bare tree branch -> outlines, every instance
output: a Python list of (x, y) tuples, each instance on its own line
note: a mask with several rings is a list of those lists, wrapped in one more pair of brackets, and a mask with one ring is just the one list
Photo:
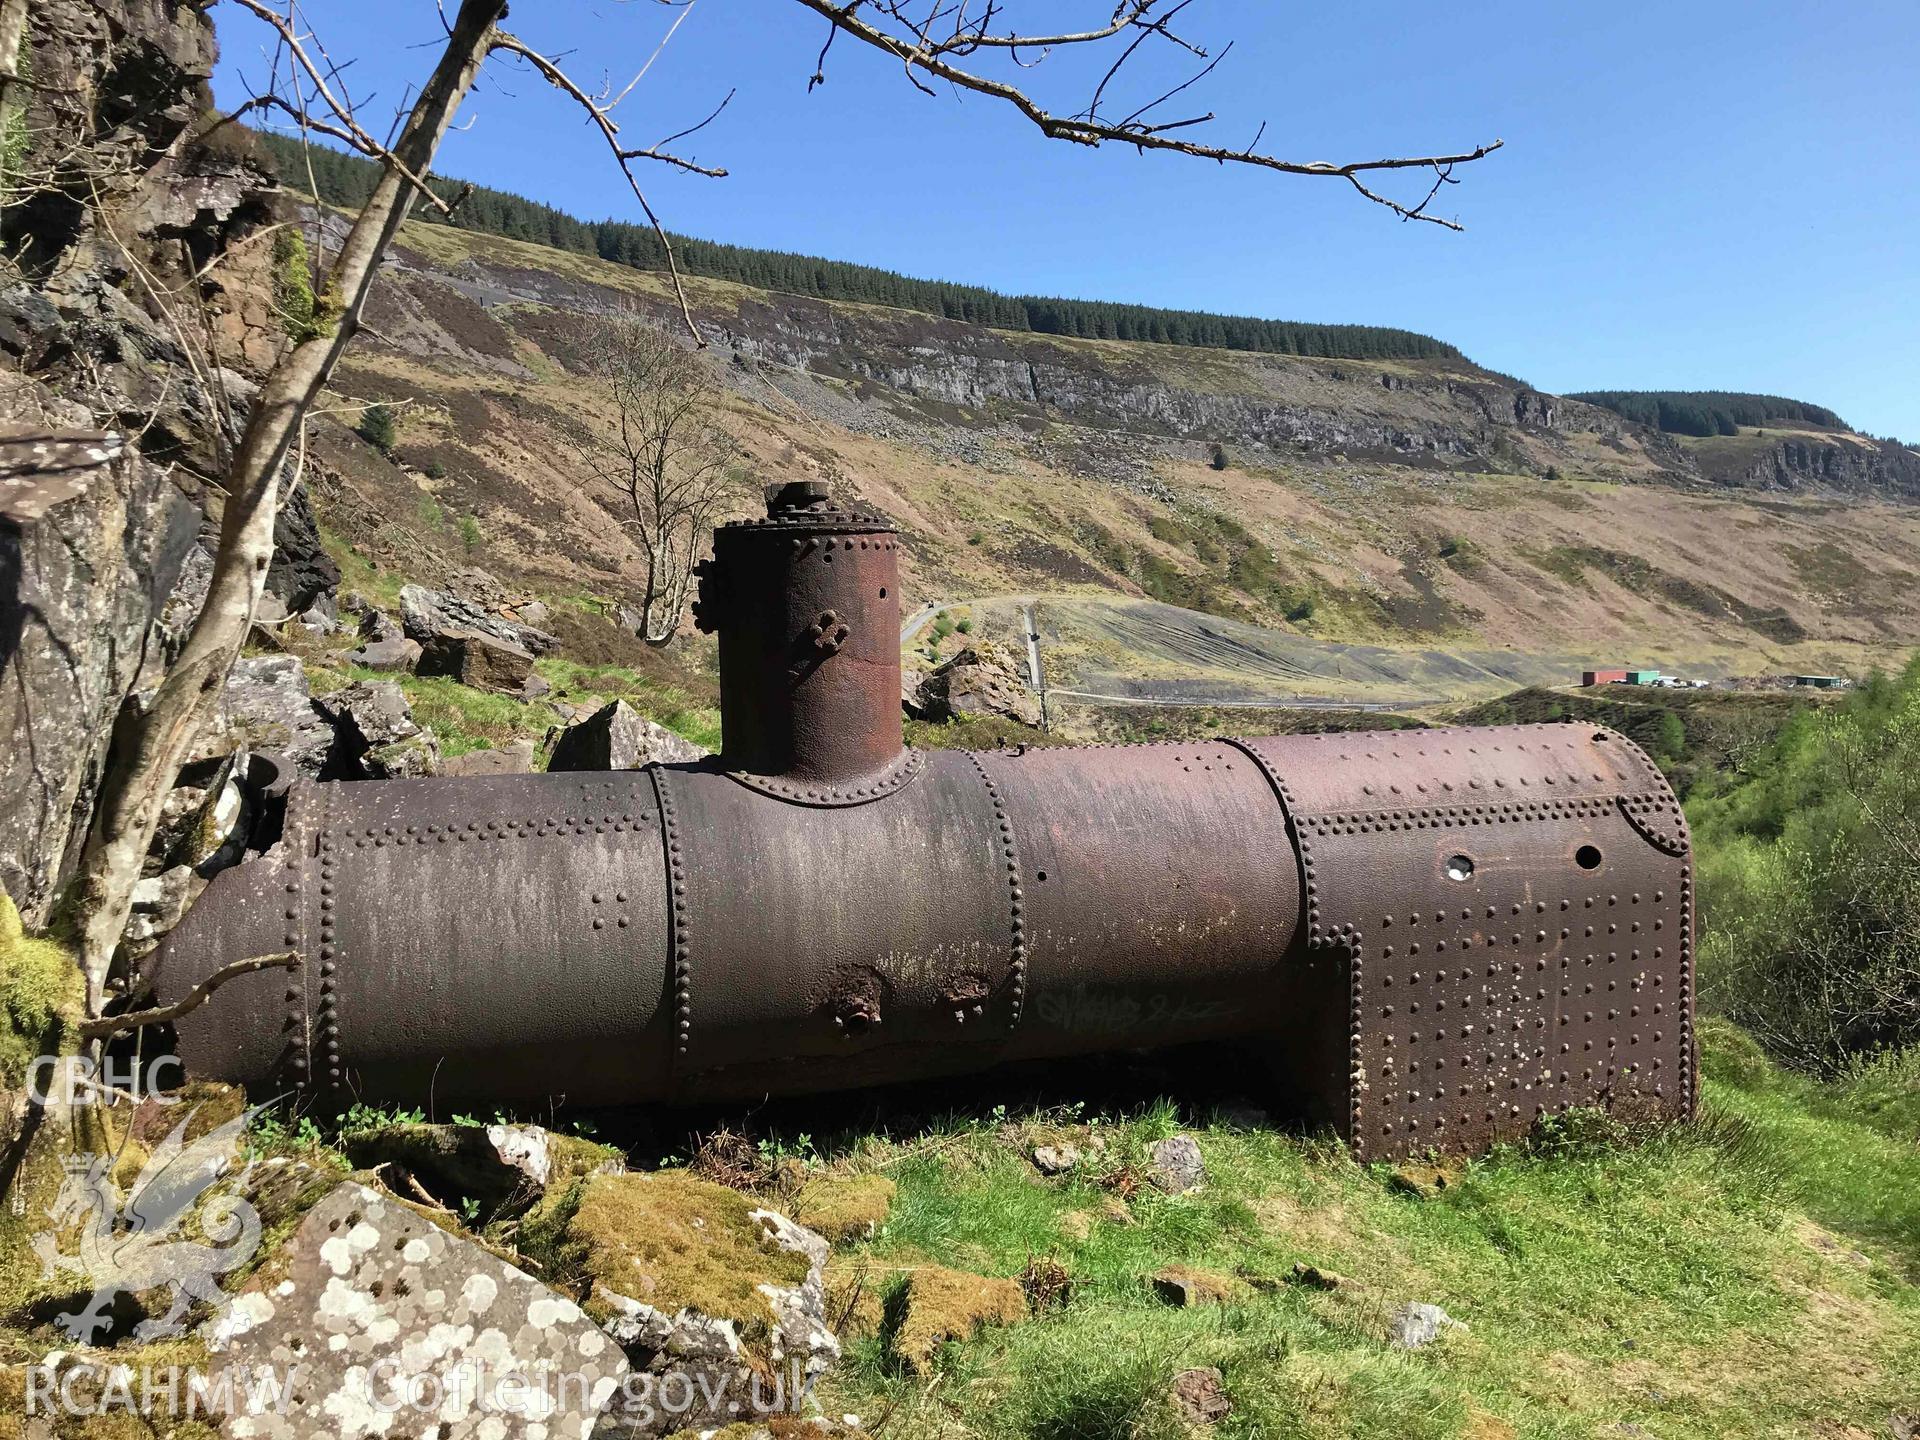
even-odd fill
[(625, 313), (593, 322), (585, 338), (590, 368), (612, 410), (611, 435), (592, 433), (572, 446), (586, 476), (624, 501), (625, 521), (643, 554), (640, 637), (655, 648), (671, 644), (687, 604), (695, 564), (713, 523), (734, 494), (733, 443), (712, 423), (713, 379), (702, 359), (641, 314)]
[(699, 347), (706, 343), (691, 312), (671, 239), (641, 188), (630, 162), (639, 158), (662, 161), (692, 172), (719, 178), (728, 173), (723, 169), (702, 167), (658, 150), (625, 150), (619, 142), (619, 128), (610, 115), (609, 107), (593, 100), (555, 62), (507, 32), (497, 31), (491, 49), (520, 56), (552, 85), (581, 105), (607, 142), (634, 195), (663, 248), (673, 288), (685, 325)]
[(181, 999), (169, 1005), (83, 1021), (77, 1028), (77, 1035), (84, 1040), (100, 1039), (122, 1032), (176, 1020), (198, 1008), (220, 988), (233, 979), (270, 968), (289, 968), (298, 963), (298, 954), (290, 951), (232, 961), (210, 974)]
[[(978, 20), (966, 22), (963, 12), (937, 9), (928, 20), (915, 22), (903, 13), (906, 0), (797, 0), (840, 31), (902, 62), (918, 89), (928, 89), (912, 72), (917, 70), (1010, 105), (1049, 138), (1095, 147), (1108, 141), (1293, 175), (1347, 180), (1360, 195), (1407, 220), (1420, 220), (1454, 230), (1464, 229), (1458, 222), (1428, 213), (1427, 207), (1443, 185), (1452, 182), (1452, 168), (1481, 159), (1504, 146), (1499, 138), (1462, 152), (1342, 162), (1289, 160), (1249, 148), (1238, 150), (1170, 136), (1167, 132), (1200, 122), (1196, 119), (1155, 126), (1142, 124), (1139, 117), (1161, 102), (1155, 101), (1118, 123), (1099, 120), (1096, 112), (1112, 73), (1101, 80), (1092, 104), (1075, 115), (1053, 114), (1016, 86), (955, 64), (952, 58), (986, 48), (1057, 47), (1102, 41), (1132, 28), (1148, 32), (1135, 37), (1120, 58), (1121, 64), (1152, 34), (1200, 54), (1206, 54), (1166, 30), (1165, 24), (1187, 1), (1156, 17), (1157, 0), (1126, 0), (1107, 27), (1078, 33), (1036, 37), (987, 33), (984, 27), (998, 8), (990, 5)], [(1361, 178), (1373, 172), (1431, 169), (1438, 179), (1419, 204), (1405, 204), (1377, 191)], [(942, 41), (928, 37), (934, 18), (957, 14), (954, 33)], [(907, 32), (904, 36), (885, 28), (889, 20)], [(1160, 98), (1164, 100), (1187, 86), (1183, 84)]]

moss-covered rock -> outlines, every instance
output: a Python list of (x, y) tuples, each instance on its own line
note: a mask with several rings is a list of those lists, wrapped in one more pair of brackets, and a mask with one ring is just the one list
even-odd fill
[(794, 1219), (835, 1243), (872, 1237), (888, 1219), (896, 1191), (894, 1183), (882, 1174), (871, 1173), (847, 1177), (822, 1176), (809, 1179), (800, 1188), (793, 1202)]
[(939, 1266), (924, 1266), (914, 1272), (908, 1283), (901, 1322), (893, 1337), (893, 1350), (910, 1369), (924, 1374), (940, 1347), (949, 1341), (968, 1339), (985, 1325), (1016, 1323), (1027, 1318), (1029, 1311), (1024, 1291), (1015, 1280), (986, 1277)]
[(617, 1150), (576, 1137), (562, 1136), (533, 1125), (418, 1124), (396, 1123), (348, 1133), (339, 1142), (344, 1155), (358, 1168), (388, 1167), (395, 1187), (404, 1193), (410, 1179), (443, 1204), (471, 1201), (489, 1215), (515, 1214), (534, 1206), (553, 1190), (595, 1173), (619, 1173), (625, 1166)]
[(1175, 1263), (1163, 1268), (1151, 1277), (1153, 1289), (1160, 1299), (1167, 1304), (1183, 1307), (1225, 1304), (1245, 1291), (1246, 1285), (1234, 1277)]
[(688, 1308), (710, 1317), (734, 1320), (745, 1337), (767, 1334), (773, 1315), (762, 1286), (790, 1287), (804, 1283), (810, 1267), (806, 1256), (770, 1247), (757, 1214), (764, 1213), (753, 1199), (678, 1170), (646, 1175), (594, 1176), (583, 1182), (577, 1206), (566, 1228), (570, 1266), (589, 1286), (587, 1310), (601, 1320), (615, 1313), (603, 1292), (625, 1295), (666, 1313)]

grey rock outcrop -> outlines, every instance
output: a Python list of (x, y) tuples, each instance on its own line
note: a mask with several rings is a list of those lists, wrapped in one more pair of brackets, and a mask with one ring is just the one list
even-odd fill
[(375, 670), (411, 672), (416, 669), (423, 652), (419, 643), (405, 636), (397, 636), (392, 638), (371, 640), (349, 652), (347, 658), (351, 663)]
[(485, 632), (466, 630), (449, 630), (435, 633), (424, 642), (414, 670), (422, 676), (447, 676), (471, 687), (520, 694), (533, 674), (533, 657), (528, 651)]
[(548, 765), (549, 771), (631, 770), (641, 768), (650, 762), (677, 763), (700, 759), (710, 752), (637, 713), (623, 701), (614, 701), (563, 731), (554, 746)]
[[(156, 681), (155, 664), (176, 651), (198, 607), (197, 600), (169, 609), (186, 578), (201, 516), (162, 470), (131, 450), (72, 475), (74, 494), (22, 526), (0, 525), (0, 667), (12, 673), (0, 692), (0, 879), (30, 925), (43, 923), (56, 890), (77, 858), (115, 717), (131, 695)], [(40, 433), (86, 425), (88, 413), (18, 377), (0, 375), (0, 423)]]
[(401, 623), (405, 633), (427, 647), (438, 637), (450, 635), (482, 635), (501, 645), (535, 656), (550, 652), (559, 644), (557, 637), (534, 626), (513, 621), (491, 611), (466, 596), (409, 584), (400, 591)]
[(310, 496), (305, 484), (298, 484), (284, 497), (275, 521), (273, 558), (265, 581), (265, 591), (278, 597), (290, 613), (299, 614), (324, 601), (337, 589), (341, 577), (337, 566), (324, 550)]
[[(94, 428), (101, 413), (143, 439), (85, 474), (29, 464), (25, 478), (63, 483), (66, 495), (0, 529), (0, 666), (18, 677), (0, 693), (0, 880), (37, 925), (79, 855), (116, 718), (132, 698), (156, 684), (205, 597), (221, 495), (198, 477), (214, 474), (242, 419), (250, 388), (225, 362), (269, 360), (284, 334), (272, 312), (271, 284), (233, 284), (228, 259), (270, 281), (270, 246), (235, 246), (269, 220), (278, 182), (244, 151), (195, 138), (216, 56), (211, 17), (202, 8), (152, 5), (142, 0), (47, 0), (32, 7), (23, 152), (8, 161), (20, 175), (45, 176), (0, 217), (0, 239), (31, 263), (0, 283), (0, 429), (43, 437)], [(302, 489), (290, 482), (269, 589), (305, 610), (333, 581)], [(217, 357), (211, 374), (191, 363), (168, 321), (151, 313), (131, 279), (129, 256), (161, 291), (196, 287)], [(95, 206), (115, 212), (110, 230)]]
[(285, 756), (300, 774), (308, 778), (331, 778), (339, 741), (334, 723), (312, 698), (303, 666), (295, 656), (246, 657), (234, 663), (224, 687), (208, 753), (234, 749), (269, 750)]
[(1176, 1135), (1153, 1143), (1148, 1150), (1148, 1175), (1158, 1189), (1170, 1194), (1183, 1194), (1199, 1188), (1207, 1182), (1207, 1170), (1198, 1144), (1190, 1135)]
[(919, 684), (911, 709), (919, 717), (931, 720), (944, 720), (959, 716), (1001, 716), (1038, 728), (1042, 718), (1038, 697), (1024, 684), (1017, 661), (1005, 650), (986, 641), (963, 649), (926, 676)]

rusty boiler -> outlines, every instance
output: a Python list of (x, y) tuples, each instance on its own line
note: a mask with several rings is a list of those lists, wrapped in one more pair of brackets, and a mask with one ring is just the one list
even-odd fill
[(1616, 732), (1574, 723), (981, 753), (902, 747), (897, 532), (807, 482), (779, 489), (765, 519), (728, 524), (702, 570), (697, 623), (718, 634), (725, 750), (712, 760), (633, 771), (294, 785), (277, 847), (218, 876), (160, 953), (158, 997), (168, 1003), (233, 959), (292, 950), (295, 965), (238, 977), (177, 1026), (189, 1070), (317, 1100), (659, 1103), (757, 1098), (983, 1070), (1009, 1061), (1230, 1038), (1250, 1041), (1269, 1060), (1278, 1103), (1337, 1130), (1362, 1157), (1479, 1147), (1572, 1105), (1684, 1116), (1694, 1104), (1689, 838), (1674, 795), (1645, 754)]

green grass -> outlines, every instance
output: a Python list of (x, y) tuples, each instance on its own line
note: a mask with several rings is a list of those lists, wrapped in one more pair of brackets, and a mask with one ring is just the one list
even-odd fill
[[(541, 751), (548, 730), (561, 722), (551, 708), (537, 702), (526, 703), (510, 695), (473, 688), (452, 679), (373, 670), (362, 666), (309, 664), (309, 678), (316, 694), (323, 694), (356, 680), (397, 680), (417, 721), (433, 731), (443, 755), (451, 757), (483, 749), (499, 749), (519, 739), (531, 739)], [(586, 665), (551, 655), (535, 661), (535, 669), (553, 688), (553, 697), (590, 710), (616, 699), (624, 700), (640, 714), (709, 749), (718, 750), (720, 734), (719, 711), (670, 684), (650, 679), (623, 667)]]
[(708, 749), (717, 751), (720, 746), (720, 716), (717, 708), (678, 686), (648, 677), (625, 667), (588, 665), (552, 655), (536, 662), (536, 669), (554, 688), (556, 695), (563, 690), (571, 703), (602, 704), (618, 699), (624, 700), (642, 715)]
[(406, 577), (397, 572), (381, 569), (353, 550), (347, 542), (322, 523), (319, 528), (323, 549), (339, 568), (341, 575), (339, 590), (343, 592), (357, 592), (370, 602), (388, 610), (397, 610), (400, 589), (406, 582)]
[[(1622, 1145), (1610, 1122), (1575, 1123), (1464, 1165), (1453, 1186), (1427, 1200), (1391, 1188), (1387, 1168), (1357, 1166), (1338, 1145), (1181, 1115), (1165, 1102), (1134, 1114), (961, 1116), (901, 1141), (856, 1140), (841, 1161), (884, 1170), (900, 1187), (891, 1220), (842, 1264), (865, 1262), (881, 1288), (896, 1291), (912, 1265), (934, 1262), (1016, 1277), (1034, 1256), (1054, 1256), (1075, 1280), (1070, 1303), (1042, 1317), (946, 1347), (935, 1386), (902, 1373), (881, 1335), (850, 1344), (848, 1365), (828, 1380), (828, 1413), (890, 1414), (888, 1434), (1095, 1437), (1179, 1434), (1163, 1400), (1173, 1372), (1218, 1365), (1235, 1407), (1220, 1436), (1751, 1436), (1882, 1433), (1888, 1416), (1920, 1408), (1920, 1156), (1912, 1132), (1920, 1106), (1920, 1057), (1882, 1061), (1843, 1085), (1825, 1086), (1776, 1071), (1740, 1033), (1711, 1024), (1702, 1119)], [(1207, 1190), (1179, 1199), (1145, 1191), (1117, 1206), (1113, 1173), (1175, 1127), (1197, 1135), (1213, 1176)], [(1239, 1274), (1251, 1283), (1242, 1298), (1222, 1307), (1181, 1311), (1158, 1302), (1145, 1278), (1172, 1262)], [(1437, 1302), (1469, 1327), (1415, 1354), (1385, 1344), (1387, 1318), (1405, 1300)], [(1043, 1180), (1024, 1158), (1035, 1141), (1107, 1135), (1106, 1151), (1056, 1180)], [(1359, 1286), (1323, 1292), (1290, 1282), (1296, 1260), (1350, 1276)]]

